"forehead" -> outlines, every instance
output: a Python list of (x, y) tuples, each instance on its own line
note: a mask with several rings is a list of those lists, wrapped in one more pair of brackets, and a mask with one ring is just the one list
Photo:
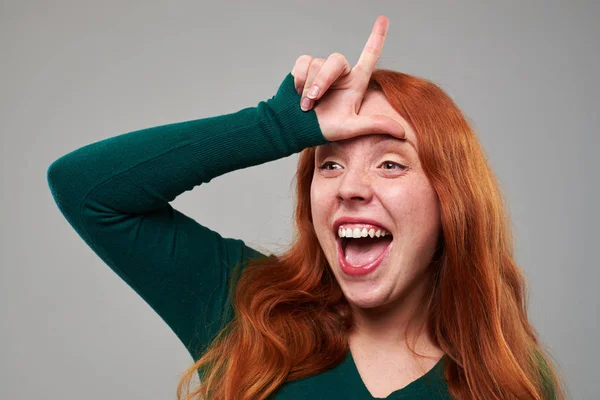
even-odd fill
[(416, 135), (410, 124), (397, 112), (393, 108), (381, 92), (372, 91), (368, 91), (365, 96), (361, 105), (358, 115), (363, 116), (383, 115), (392, 118), (404, 128), (406, 139), (401, 139), (385, 133), (373, 131), (372, 133), (360, 135), (352, 138), (331, 142), (317, 147), (317, 151), (346, 151), (357, 146), (366, 146), (370, 147), (377, 146), (385, 147), (390, 146), (403, 151), (417, 155), (418, 147)]

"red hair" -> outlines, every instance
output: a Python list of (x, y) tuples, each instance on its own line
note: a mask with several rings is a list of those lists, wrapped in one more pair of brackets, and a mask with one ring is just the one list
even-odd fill
[[(410, 123), (418, 137), (420, 162), (440, 200), (442, 231), (439, 251), (434, 258), (427, 313), (431, 336), (448, 357), (444, 368), (450, 392), (455, 399), (564, 399), (563, 384), (550, 357), (543, 348), (527, 316), (525, 277), (515, 261), (510, 223), (499, 186), (473, 130), (451, 98), (432, 82), (396, 71), (375, 69), (368, 89), (382, 92), (395, 110)], [(189, 388), (184, 400), (205, 398), (250, 400), (267, 398), (282, 384), (324, 372), (341, 362), (348, 351), (347, 332), (353, 322), (349, 306), (329, 266), (315, 234), (310, 209), (310, 187), (314, 170), (315, 148), (307, 148), (300, 153), (296, 176), (295, 235), (289, 250), (279, 256), (272, 255), (248, 262), (239, 277), (232, 280), (231, 290), (235, 314), (233, 320), (223, 329), (200, 359), (184, 373), (177, 389), (177, 398), (181, 400), (183, 385)], [(189, 392), (190, 381), (198, 370), (202, 381), (195, 391)]]

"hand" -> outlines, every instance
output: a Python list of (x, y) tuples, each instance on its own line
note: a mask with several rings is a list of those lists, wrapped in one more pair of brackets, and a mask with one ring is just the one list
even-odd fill
[[(314, 108), (323, 135), (329, 141), (341, 140), (364, 134), (385, 133), (403, 139), (405, 138), (404, 128), (395, 120), (384, 115), (364, 116), (358, 115), (370, 78), (383, 47), (389, 24), (388, 18), (382, 15), (376, 19), (370, 36), (356, 65), (352, 69), (344, 56), (339, 53), (332, 53), (326, 60), (305, 55), (299, 57), (292, 71), (295, 85), (298, 91), (302, 90), (301, 101), (310, 100), (309, 108), (303, 110), (309, 110), (312, 105), (316, 103)], [(315, 85), (319, 87), (318, 94), (313, 96), (310, 91)]]

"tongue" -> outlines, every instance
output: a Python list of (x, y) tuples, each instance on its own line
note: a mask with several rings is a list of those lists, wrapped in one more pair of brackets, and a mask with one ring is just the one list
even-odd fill
[(371, 237), (349, 239), (346, 245), (344, 253), (346, 261), (351, 265), (356, 266), (360, 266), (368, 264), (375, 260), (386, 248), (393, 238), (389, 237), (377, 238), (369, 238)]

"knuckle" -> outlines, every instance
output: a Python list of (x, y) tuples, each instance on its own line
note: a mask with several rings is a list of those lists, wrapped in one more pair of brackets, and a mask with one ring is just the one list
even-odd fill
[(345, 64), (346, 60), (345, 56), (338, 52), (335, 52), (331, 54), (330, 57), (335, 60), (344, 62)]
[(299, 63), (309, 62), (312, 58), (312, 56), (305, 54), (300, 56), (299, 56), (296, 61), (297, 65)]
[(292, 74), (295, 79), (295, 83), (297, 87), (301, 85), (306, 78), (308, 71), (312, 58), (312, 56), (305, 54), (298, 57), (292, 70)]
[(301, 74), (305, 72), (310, 64), (312, 59), (312, 57), (308, 55), (303, 55), (299, 57), (298, 57), (293, 68), (296, 71)]
[(317, 76), (316, 75), (321, 68), (323, 64), (323, 62), (318, 59), (314, 58), (316, 59), (313, 59), (308, 68), (308, 75), (311, 77)]

